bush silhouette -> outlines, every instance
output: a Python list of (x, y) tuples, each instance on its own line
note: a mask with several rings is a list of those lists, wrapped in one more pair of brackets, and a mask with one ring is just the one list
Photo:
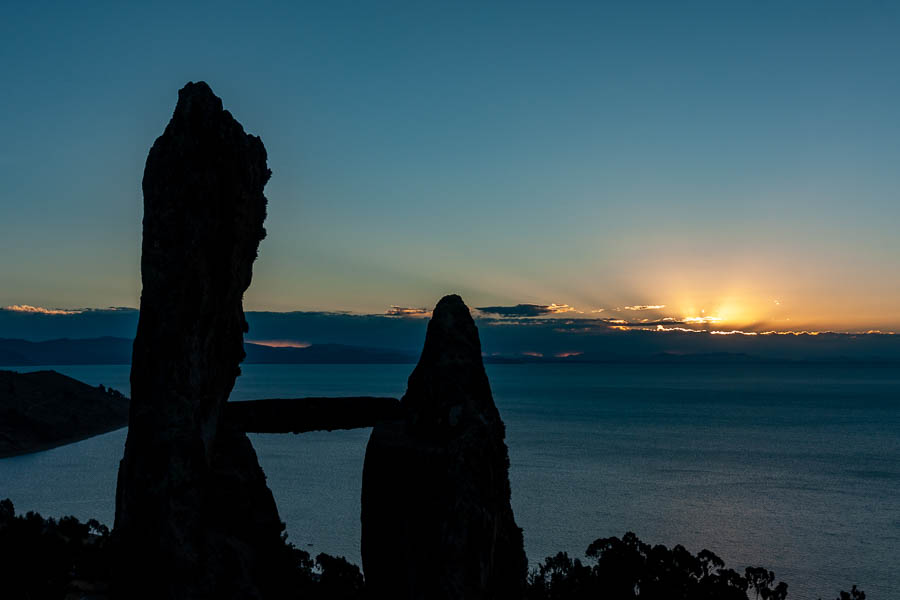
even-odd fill
[[(584, 561), (562, 552), (548, 558), (529, 574), (524, 600), (786, 600), (788, 586), (783, 582), (775, 583), (775, 573), (761, 567), (748, 567), (743, 574), (727, 568), (722, 560), (708, 549), (694, 555), (678, 544), (670, 549), (662, 545), (651, 546), (629, 531), (622, 537), (599, 538), (587, 547)], [(0, 577), (2, 597), (42, 600), (61, 600), (72, 591), (94, 593), (102, 597), (109, 588), (109, 529), (91, 518), (86, 524), (73, 517), (45, 519), (33, 511), (16, 517), (12, 501), (0, 500)], [(287, 534), (282, 534), (283, 546), (273, 558), (286, 575), (283, 599), (360, 600), (366, 597), (364, 578), (359, 567), (342, 558), (321, 553), (313, 560), (310, 555), (287, 541)], [(849, 592), (841, 591), (837, 600), (865, 600), (865, 594), (854, 585)]]
[[(742, 574), (732, 569), (726, 569), (723, 561), (711, 551), (704, 549), (695, 556), (679, 544), (670, 549), (662, 545), (651, 546), (639, 540), (634, 533), (629, 532), (622, 537), (601, 538), (590, 544), (585, 553), (586, 561), (571, 558), (563, 552), (548, 558), (529, 574), (526, 600), (624, 600), (629, 599), (654, 600), (786, 600), (789, 586), (783, 582), (777, 583), (773, 572), (761, 567), (749, 567)], [(865, 600), (865, 595), (854, 586), (850, 593), (842, 592), (838, 600)]]
[(843, 590), (839, 592), (839, 597), (834, 600), (865, 600), (866, 595), (863, 591), (858, 589), (856, 585), (853, 585), (850, 592), (843, 591)]
[(63, 598), (68, 590), (74, 586), (89, 589), (97, 587), (102, 591), (109, 574), (106, 547), (109, 536), (108, 529), (93, 519), (83, 524), (73, 517), (64, 517), (58, 520), (42, 518), (39, 514), (32, 512), (16, 517), (12, 502), (8, 499), (0, 501), (0, 579), (4, 584), (4, 597), (17, 598), (51, 599)]
[(571, 560), (564, 552), (548, 559), (529, 575), (527, 600), (544, 600), (613, 598), (617, 599), (638, 598), (649, 600), (693, 599), (746, 600), (747, 580), (736, 572), (724, 568), (724, 562), (707, 549), (694, 556), (680, 545), (670, 549), (661, 545), (652, 546), (640, 541), (635, 534), (628, 532), (621, 539), (613, 537), (597, 539), (586, 549), (587, 565), (578, 559)]

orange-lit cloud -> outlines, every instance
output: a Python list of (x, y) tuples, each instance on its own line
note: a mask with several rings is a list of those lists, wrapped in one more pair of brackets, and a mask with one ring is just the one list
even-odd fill
[(657, 325), (655, 329), (645, 329), (645, 331), (670, 332), (700, 333), (704, 333), (704, 331), (699, 329), (695, 329), (682, 327), (667, 327), (663, 325)]
[(721, 322), (723, 319), (717, 316), (700, 316), (698, 317), (685, 317), (682, 319), (683, 323), (688, 324), (705, 324)]
[(665, 303), (658, 305), (639, 305), (623, 306), (624, 310), (635, 311), (652, 310), (656, 310), (661, 309), (666, 307)]
[(425, 308), (405, 307), (393, 305), (384, 313), (388, 316), (401, 317), (427, 317), (431, 316), (431, 311)]
[(304, 348), (312, 346), (309, 342), (294, 340), (275, 339), (271, 340), (247, 340), (248, 343), (276, 348)]
[(4, 307), (5, 310), (16, 312), (52, 315), (69, 315), (80, 314), (86, 311), (81, 310), (51, 309), (23, 304), (21, 305), (12, 305)]
[(559, 314), (573, 312), (579, 312), (573, 307), (566, 304), (557, 304), (553, 303), (546, 307), (553, 314)]
[(744, 335), (755, 336), (759, 334), (756, 332), (747, 332), (739, 330), (733, 330), (729, 331), (710, 331), (711, 334), (716, 335)]

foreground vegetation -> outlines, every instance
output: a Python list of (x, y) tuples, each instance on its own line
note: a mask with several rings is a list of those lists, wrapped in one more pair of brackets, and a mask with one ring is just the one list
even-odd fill
[[(641, 541), (630, 531), (620, 539), (615, 537), (598, 539), (587, 548), (585, 563), (562, 552), (549, 558), (529, 575), (526, 600), (594, 600), (601, 599), (684, 600), (784, 600), (788, 595), (788, 585), (782, 582), (775, 583), (775, 573), (762, 567), (747, 567), (743, 574), (725, 567), (724, 562), (710, 550), (702, 550), (695, 556), (679, 544), (670, 549), (662, 545), (652, 546)], [(841, 591), (838, 600), (865, 600), (865, 594), (854, 586), (850, 592)]]
[[(631, 532), (620, 538), (599, 538), (587, 548), (585, 560), (572, 559), (564, 552), (548, 558), (528, 576), (525, 600), (625, 600), (784, 600), (788, 595), (788, 586), (783, 582), (775, 583), (775, 573), (760, 567), (748, 568), (742, 573), (726, 568), (723, 561), (712, 552), (704, 550), (695, 555), (678, 545), (671, 549), (661, 545), (652, 546), (641, 541)], [(17, 516), (9, 499), (0, 502), (0, 597), (57, 600), (84, 595), (103, 598), (108, 591), (109, 571), (109, 529), (95, 520), (82, 523), (73, 517), (46, 519), (33, 512)], [(359, 568), (342, 558), (321, 554), (312, 559), (309, 554), (287, 542), (285, 537), (285, 558), (291, 569), (292, 590), (284, 597), (338, 600), (362, 599), (366, 598), (364, 580)], [(837, 600), (865, 600), (865, 594), (854, 586), (850, 592), (841, 591)]]

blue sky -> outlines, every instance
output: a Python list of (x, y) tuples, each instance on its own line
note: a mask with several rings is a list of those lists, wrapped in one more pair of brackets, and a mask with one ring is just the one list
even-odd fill
[(141, 202), (140, 182), (147, 151), (170, 117), (178, 89), (189, 80), (206, 80), (247, 130), (263, 137), (271, 169), (268, 230), (245, 303), (249, 309), (382, 312), (392, 305), (430, 308), (443, 293), (460, 292), (471, 306), (566, 303), (587, 315), (602, 308), (608, 316), (627, 305), (665, 305), (659, 316), (719, 315), (727, 324), (862, 330), (900, 328), (900, 113), (900, 4), (872, 2), (558, 3), (205, 3), (37, 3), (5, 4), (0, 17), (3, 146), (0, 157), (0, 303), (63, 307), (138, 306)]

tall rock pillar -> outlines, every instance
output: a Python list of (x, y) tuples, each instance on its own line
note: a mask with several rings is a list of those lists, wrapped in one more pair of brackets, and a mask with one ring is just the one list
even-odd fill
[(435, 307), (420, 360), (408, 381), (408, 389), (402, 400), (404, 420), (376, 426), (368, 443), (364, 467), (362, 497), (362, 558), (367, 587), (375, 598), (446, 600), (521, 599), (527, 567), (521, 530), (516, 526), (510, 504), (509, 463), (504, 424), (495, 405), (483, 364), (477, 328), (460, 296), (445, 296)]
[(246, 133), (204, 82), (189, 83), (179, 92), (175, 114), (148, 154), (143, 181), (144, 209), (141, 269), (143, 285), (139, 323), (133, 350), (129, 431), (119, 471), (113, 539), (116, 550), (114, 592), (119, 598), (248, 598), (275, 597), (269, 588), (277, 584), (281, 526), (274, 500), (247, 436), (223, 424), (223, 408), (240, 371), (239, 364), (244, 356), (242, 337), (247, 328), (241, 299), (249, 284), (258, 246), (265, 234), (266, 199), (262, 191), (270, 175), (261, 139)]

